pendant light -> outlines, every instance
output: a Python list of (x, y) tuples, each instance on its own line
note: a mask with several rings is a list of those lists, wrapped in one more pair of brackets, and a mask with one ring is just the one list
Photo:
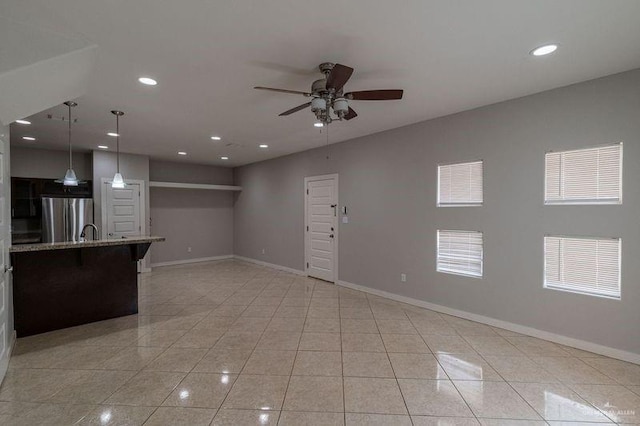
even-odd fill
[(68, 135), (69, 157), (69, 167), (62, 181), (64, 186), (78, 186), (79, 182), (75, 173), (72, 166), (72, 143), (71, 136), (72, 116), (71, 111), (72, 107), (77, 106), (77, 103), (72, 101), (68, 101), (63, 103), (68, 106), (69, 115), (68, 126)]
[(117, 189), (121, 189), (125, 187), (125, 183), (123, 177), (120, 172), (119, 165), (119, 141), (120, 137), (119, 124), (119, 119), (125, 112), (114, 110), (110, 111), (116, 116), (116, 124), (117, 156), (117, 165), (116, 172), (113, 179), (111, 184), (112, 188)]

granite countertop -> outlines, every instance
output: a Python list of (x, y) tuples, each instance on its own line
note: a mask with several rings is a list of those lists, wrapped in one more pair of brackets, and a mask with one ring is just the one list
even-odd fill
[(166, 241), (164, 237), (152, 236), (141, 236), (139, 237), (130, 237), (119, 239), (108, 239), (92, 240), (80, 242), (63, 242), (47, 243), (25, 244), (13, 245), (8, 249), (12, 253), (67, 249), (113, 246), (122, 245), (137, 244)]

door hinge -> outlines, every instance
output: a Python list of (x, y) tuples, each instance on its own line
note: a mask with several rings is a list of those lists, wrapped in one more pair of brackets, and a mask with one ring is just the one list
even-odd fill
[(308, 233), (309, 229), (309, 226), (306, 226), (306, 230)]
[(306, 193), (308, 196), (309, 192), (309, 189), (306, 189)]
[(306, 266), (308, 268), (309, 268), (309, 264), (307, 261)]

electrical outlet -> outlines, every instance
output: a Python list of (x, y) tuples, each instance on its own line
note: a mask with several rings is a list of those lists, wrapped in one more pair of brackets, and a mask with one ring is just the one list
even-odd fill
[(191, 253), (192, 251), (192, 247), (188, 247), (187, 250), (188, 253)]
[(406, 282), (407, 280), (406, 274), (402, 273), (401, 276), (401, 282)]
[(266, 252), (266, 249), (263, 248), (262, 251), (263, 256)]

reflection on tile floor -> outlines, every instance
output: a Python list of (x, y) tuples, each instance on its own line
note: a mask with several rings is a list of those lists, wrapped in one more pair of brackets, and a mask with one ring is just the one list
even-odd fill
[(154, 269), (140, 278), (140, 314), (19, 339), (0, 391), (0, 424), (5, 425), (246, 425), (571, 425), (640, 423), (640, 365), (635, 365), (325, 283), (252, 264), (232, 260)]

